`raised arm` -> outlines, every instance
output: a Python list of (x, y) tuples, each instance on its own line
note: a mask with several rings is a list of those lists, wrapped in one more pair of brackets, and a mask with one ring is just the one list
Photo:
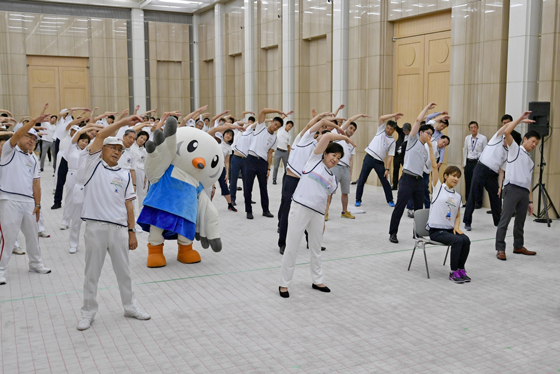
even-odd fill
[(345, 105), (343, 104), (341, 105), (337, 108), (337, 110), (333, 113), (335, 118), (336, 116), (337, 118), (337, 116), (340, 111), (341, 110), (345, 108)]
[(324, 152), (331, 141), (344, 140), (355, 147), (357, 146), (350, 140), (350, 138), (345, 135), (343, 135), (332, 133), (327, 133), (329, 134), (324, 134), (319, 141), (314, 151), (314, 154), (318, 155), (323, 153)]
[(244, 127), (239, 125), (229, 124), (225, 124), (213, 128), (208, 131), (207, 133), (212, 136), (213, 136), (218, 132), (223, 132), (229, 129), (236, 129), (242, 131), (244, 130)]
[(50, 116), (50, 114), (44, 114), (42, 115), (32, 119), (26, 124), (24, 125), (19, 129), (14, 134), (10, 139), (10, 143), (11, 147), (15, 147), (19, 140), (25, 136), (26, 136), (27, 132), (35, 126), (35, 124), (43, 122), (44, 120)]
[(268, 108), (263, 108), (259, 114), (258, 119), (258, 123), (263, 123), (265, 120), (267, 114), (270, 114), (277, 113), (280, 115), (284, 115), (284, 114), (281, 110)]
[(225, 110), (224, 112), (218, 114), (211, 118), (210, 124), (214, 124), (214, 122), (226, 114), (230, 112), (229, 110)]
[(72, 143), (74, 144), (78, 142), (80, 136), (85, 133), (94, 129), (96, 129), (100, 130), (104, 128), (102, 125), (91, 124), (91, 123), (81, 128), (80, 130), (75, 133), (72, 139)]
[(388, 120), (392, 118), (395, 118), (395, 121), (397, 121), (404, 115), (401, 113), (392, 113), (394, 114), (389, 114), (383, 115), (378, 118), (378, 124), (380, 125)]
[(90, 153), (92, 154), (98, 152), (102, 148), (104, 140), (116, 132), (123, 126), (130, 126), (143, 120), (138, 116), (129, 116), (106, 127), (99, 131), (93, 142), (90, 147)]
[(117, 122), (124, 118), (124, 117), (128, 116), (129, 112), (129, 109), (125, 109), (118, 117), (115, 122)]
[(349, 118), (342, 126), (341, 128), (344, 132), (350, 125), (350, 124), (360, 118), (371, 118), (371, 116), (364, 114), (359, 114)]
[(315, 115), (308, 123), (305, 127), (300, 133), (300, 135), (302, 135), (306, 133), (311, 127), (315, 125), (318, 121), (327, 116), (331, 116), (334, 114), (329, 112), (325, 112), (318, 115)]
[[(82, 118), (78, 118), (73, 120), (67, 125), (65, 130), (68, 131), (69, 131), (71, 127), (86, 120), (87, 119)], [(89, 122), (89, 119), (88, 120)]]
[(412, 127), (409, 137), (413, 137), (414, 136), (418, 133), (420, 126), (421, 123), (424, 119), (425, 118), (428, 111), (436, 107), (437, 104), (432, 102), (426, 106), (418, 116), (415, 122)]
[(531, 111), (525, 111), (519, 118), (514, 121), (510, 122), (507, 124), (504, 132), (507, 145), (510, 146), (513, 142), (514, 140), (511, 134), (512, 132), (518, 124), (522, 122), (525, 123), (533, 123), (534, 121), (528, 119), (529, 115), (530, 115)]

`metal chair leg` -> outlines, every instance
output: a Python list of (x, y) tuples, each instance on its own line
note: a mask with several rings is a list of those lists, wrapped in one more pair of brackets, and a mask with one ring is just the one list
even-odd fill
[(415, 252), (415, 251), (417, 247), (418, 243), (415, 243), (409, 264), (408, 269), (409, 272), (411, 265)]
[(425, 247), (425, 243), (422, 243), (422, 250), (423, 248), (425, 262), (427, 274), (428, 279), (430, 278), (429, 273), (428, 265), (427, 260), (426, 252)]
[(450, 246), (448, 246), (447, 249), (443, 264), (444, 266), (446, 263), (446, 259), (447, 259), (450, 248)]

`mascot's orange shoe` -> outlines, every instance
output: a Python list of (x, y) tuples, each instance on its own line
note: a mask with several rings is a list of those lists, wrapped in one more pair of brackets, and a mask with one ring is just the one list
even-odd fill
[(164, 244), (162, 244), (155, 246), (148, 244), (148, 250), (147, 267), (152, 268), (162, 267), (166, 266), (166, 260), (163, 254), (163, 248)]
[(196, 263), (200, 262), (201, 260), (200, 254), (195, 250), (192, 249), (192, 243), (189, 245), (184, 245), (178, 244), (179, 252), (178, 250), (177, 260), (183, 263), (189, 264)]

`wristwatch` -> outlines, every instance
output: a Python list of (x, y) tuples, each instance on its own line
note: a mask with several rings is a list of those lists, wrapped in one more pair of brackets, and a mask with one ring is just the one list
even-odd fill
[(128, 229), (128, 232), (134, 232), (135, 234), (136, 231), (133, 227), (132, 229)]
[(40, 208), (41, 208), (41, 205), (39, 204), (35, 204), (35, 207)]

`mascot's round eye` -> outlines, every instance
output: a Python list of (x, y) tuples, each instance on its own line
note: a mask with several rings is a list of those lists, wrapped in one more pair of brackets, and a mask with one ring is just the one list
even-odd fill
[(217, 165), (219, 161), (219, 156), (217, 155), (212, 159), (211, 166), (213, 168), (215, 168)]
[(188, 152), (193, 152), (197, 149), (198, 145), (198, 141), (194, 140), (190, 142), (187, 147)]

